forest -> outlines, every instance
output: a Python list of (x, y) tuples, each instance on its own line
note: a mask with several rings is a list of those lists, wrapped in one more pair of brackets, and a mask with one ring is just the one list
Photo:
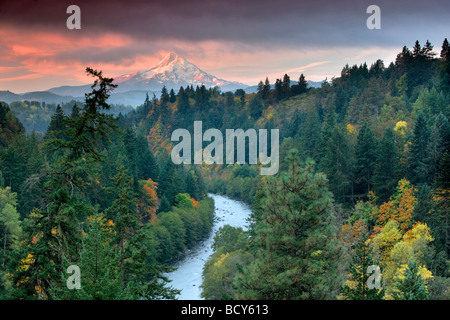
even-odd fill
[[(175, 299), (177, 294), (163, 274), (172, 269), (170, 262), (211, 232), (215, 205), (206, 192), (226, 195), (252, 206), (251, 226), (248, 231), (227, 226), (215, 234), (214, 251), (203, 271), (202, 297), (206, 299), (314, 300), (325, 299), (360, 300), (422, 300), (450, 299), (449, 224), (450, 123), (450, 48), (446, 38), (437, 53), (429, 40), (422, 46), (418, 40), (410, 50), (406, 45), (387, 67), (381, 59), (368, 64), (344, 66), (339, 77), (324, 80), (320, 88), (309, 88), (303, 74), (295, 82), (286, 74), (272, 86), (267, 78), (259, 83), (257, 93), (247, 93), (241, 89), (229, 93), (203, 86), (180, 88), (177, 92), (163, 88), (160, 97), (147, 97), (143, 104), (125, 115), (113, 112), (107, 100), (115, 85), (112, 79), (91, 68), (85, 69), (94, 79), (91, 93), (86, 95), (84, 104), (57, 106), (44, 133), (26, 132), (13, 107), (0, 102), (0, 299)], [(256, 165), (174, 165), (170, 157), (172, 131), (178, 128), (191, 129), (195, 120), (203, 120), (203, 128), (280, 129), (280, 170), (276, 176), (261, 176)], [(74, 264), (84, 269), (82, 290), (66, 290), (67, 268)], [(380, 288), (368, 288), (370, 266), (380, 267)]]

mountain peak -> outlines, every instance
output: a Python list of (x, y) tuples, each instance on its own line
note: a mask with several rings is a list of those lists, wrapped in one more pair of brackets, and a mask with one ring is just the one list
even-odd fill
[(185, 59), (174, 52), (169, 52), (157, 65), (158, 67), (167, 66), (173, 63), (177, 63), (184, 64), (184, 63), (186, 60)]
[(208, 88), (218, 86), (225, 90), (234, 90), (238, 88), (246, 87), (246, 85), (240, 83), (224, 80), (209, 74), (199, 68), (195, 65), (173, 51), (167, 53), (161, 61), (156, 65), (146, 70), (141, 70), (115, 77), (114, 82), (120, 86), (113, 92), (120, 93), (131, 91), (160, 91), (164, 85), (168, 89), (177, 89), (181, 86), (186, 86), (191, 85), (196, 86), (204, 85)]

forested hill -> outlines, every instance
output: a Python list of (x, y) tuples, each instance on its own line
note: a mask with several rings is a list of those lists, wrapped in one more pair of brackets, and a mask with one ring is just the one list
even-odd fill
[[(31, 100), (23, 100), (19, 99), (16, 101), (9, 102), (9, 108), (25, 128), (27, 134), (32, 134), (34, 132), (39, 135), (45, 134), (50, 123), (52, 115), (54, 114), (59, 106), (66, 115), (70, 115), (73, 107), (81, 108), (83, 104), (82, 102), (73, 100), (60, 104), (43, 102)], [(126, 114), (134, 108), (130, 106), (118, 105), (110, 105), (110, 109), (101, 111), (103, 112), (117, 116)]]
[[(214, 207), (212, 199), (207, 198), (202, 178), (195, 168), (176, 167), (167, 155), (160, 154), (156, 158), (149, 148), (146, 137), (136, 134), (130, 127), (122, 127), (107, 100), (115, 85), (99, 71), (87, 68), (87, 74), (95, 79), (93, 91), (87, 95), (84, 104), (72, 106), (68, 115), (61, 106), (57, 106), (44, 135), (40, 137), (33, 133), (26, 135), (23, 127), (6, 104), (0, 104), (0, 238), (2, 245), (0, 256), (0, 299), (136, 299), (174, 299), (178, 291), (170, 287), (163, 273), (171, 270), (170, 261), (208, 235), (212, 227)], [(77, 265), (82, 274), (81, 290), (69, 290), (65, 282), (73, 271), (67, 271), (70, 265)]]
[[(211, 229), (214, 207), (206, 191), (225, 194), (253, 205), (252, 224), (248, 233), (233, 228), (219, 231), (214, 247), (216, 251), (205, 268), (203, 294), (204, 298), (285, 299), (449, 299), (449, 235), (448, 220), (450, 156), (450, 48), (446, 39), (438, 51), (427, 41), (423, 46), (417, 41), (411, 49), (404, 47), (393, 62), (386, 66), (383, 61), (344, 67), (339, 77), (323, 82), (320, 88), (310, 88), (303, 74), (296, 82), (286, 75), (272, 84), (266, 79), (259, 82), (257, 93), (247, 93), (243, 90), (222, 93), (218, 88), (181, 87), (177, 93), (163, 89), (160, 96), (147, 97), (142, 106), (116, 119), (107, 101), (115, 83), (97, 70), (86, 69), (97, 85), (82, 105), (71, 106), (70, 113), (57, 106), (43, 135), (25, 135), (23, 127), (6, 104), (0, 104), (0, 241), (3, 245), (0, 255), (0, 299), (171, 299), (177, 295), (161, 274), (170, 270), (168, 262), (204, 237)], [(276, 176), (262, 178), (256, 165), (175, 165), (170, 157), (172, 132), (179, 127), (192, 132), (195, 120), (203, 121), (203, 129), (280, 129), (280, 171)], [(82, 290), (66, 291), (67, 267), (74, 264), (84, 270)], [(364, 272), (372, 264), (382, 269), (382, 289), (368, 292), (366, 286), (368, 274)]]
[[(177, 128), (184, 128), (193, 133), (193, 122), (200, 119), (203, 123), (203, 130), (214, 128), (221, 130), (243, 128), (275, 128), (280, 129), (281, 161), (291, 147), (298, 149), (300, 158), (304, 161), (308, 156), (315, 160), (320, 171), (326, 173), (335, 199), (342, 204), (353, 204), (359, 199), (366, 199), (369, 191), (375, 192), (380, 201), (386, 201), (394, 193), (398, 180), (403, 177), (416, 185), (423, 184), (432, 186), (444, 179), (445, 171), (441, 162), (448, 133), (450, 74), (448, 41), (443, 42), (442, 50), (435, 51), (429, 41), (423, 46), (417, 41), (412, 49), (404, 47), (395, 60), (387, 66), (380, 60), (373, 63), (343, 67), (340, 77), (324, 81), (321, 88), (308, 88), (305, 76), (301, 76), (298, 82), (291, 80), (287, 74), (281, 79), (277, 79), (273, 90), (268, 80), (261, 81), (256, 94), (246, 94), (241, 90), (231, 93), (203, 87), (181, 87), (177, 95), (164, 89), (159, 99), (154, 96), (128, 115), (123, 121), (136, 128), (137, 133), (147, 136), (154, 153), (171, 149), (170, 134)], [(233, 168), (202, 166), (202, 172), (215, 177), (209, 185), (211, 191), (226, 193), (240, 199), (251, 202), (256, 190), (255, 185), (258, 180), (256, 168), (241, 166)]]
[[(394, 62), (387, 65), (380, 60), (368, 64), (344, 66), (340, 77), (323, 82), (321, 88), (309, 88), (303, 75), (296, 82), (287, 75), (276, 81), (272, 89), (268, 79), (259, 83), (257, 94), (247, 94), (241, 90), (231, 93), (203, 87), (180, 88), (177, 94), (163, 89), (160, 97), (147, 98), (144, 104), (131, 113), (123, 120), (140, 134), (146, 135), (155, 154), (171, 151), (170, 136), (174, 129), (183, 128), (193, 132), (193, 121), (202, 120), (204, 129), (215, 128), (225, 133), (225, 129), (275, 128), (280, 130), (280, 175), (298, 173), (284, 160), (292, 148), (298, 150), (296, 157), (301, 165), (309, 158), (314, 160), (314, 172), (324, 173), (333, 196), (334, 225), (347, 255), (345, 260), (330, 278), (341, 276), (353, 281), (348, 268), (356, 252), (355, 242), (364, 244), (365, 239), (371, 239), (374, 257), (386, 271), (385, 280), (387, 291), (378, 297), (393, 298), (398, 287), (395, 280), (405, 265), (413, 261), (423, 267), (421, 283), (434, 298), (448, 296), (449, 231), (448, 227), (450, 132), (448, 119), (450, 115), (450, 50), (447, 39), (437, 51), (428, 40), (423, 46), (417, 41), (411, 49), (405, 46), (398, 54)], [(264, 191), (266, 183), (276, 190), (276, 179), (262, 179), (256, 166), (242, 165), (203, 165), (198, 168), (206, 180), (207, 189), (212, 192), (225, 194), (254, 204), (256, 218), (270, 213), (274, 203), (288, 203), (292, 198), (275, 199), (273, 193)], [(243, 289), (253, 285), (255, 290), (264, 291), (258, 285), (258, 276), (250, 272), (241, 284), (240, 291), (227, 292), (227, 297), (264, 298), (270, 299), (274, 296), (255, 296)], [(215, 291), (228, 290), (218, 277), (212, 280), (207, 275), (227, 274), (232, 281), (237, 271), (228, 269), (224, 265), (205, 272)], [(329, 298), (341, 290), (330, 284)], [(230, 259), (244, 260), (242, 256), (230, 255)], [(351, 285), (344, 297), (351, 298)], [(205, 292), (205, 297), (218, 297)], [(254, 226), (264, 228), (261, 221)], [(261, 256), (270, 254), (263, 250)]]

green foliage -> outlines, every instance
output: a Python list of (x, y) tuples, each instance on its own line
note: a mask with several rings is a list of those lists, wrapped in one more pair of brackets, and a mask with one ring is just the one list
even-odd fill
[[(367, 284), (370, 274), (367, 273), (368, 267), (376, 264), (373, 259), (373, 250), (368, 241), (368, 233), (363, 231), (363, 233), (358, 238), (354, 248), (352, 258), (349, 269), (349, 279), (341, 292), (341, 296), (347, 300), (380, 300), (384, 297), (385, 291), (383, 288), (379, 289), (375, 288), (370, 289)], [(380, 284), (382, 283), (380, 278)]]
[(419, 272), (418, 264), (413, 261), (408, 263), (405, 269), (405, 274), (401, 276), (397, 276), (395, 283), (395, 290), (392, 295), (395, 300), (429, 300), (429, 295), (427, 289), (420, 273)]
[(201, 286), (202, 290), (202, 297), (209, 300), (227, 300), (234, 299), (237, 293), (236, 288), (233, 284), (234, 280), (243, 266), (249, 264), (252, 259), (251, 254), (243, 250), (248, 240), (248, 235), (240, 228), (236, 228), (226, 225), (218, 230), (215, 236), (212, 247), (215, 251), (205, 264), (203, 271), (203, 281)]
[(399, 176), (399, 169), (400, 167), (398, 150), (395, 141), (394, 131), (390, 128), (386, 128), (382, 138), (378, 145), (376, 153), (375, 175), (373, 180), (374, 188), (377, 196), (381, 202), (386, 202), (394, 192), (396, 187)]
[(368, 194), (371, 188), (372, 184), (372, 178), (374, 173), (376, 160), (376, 149), (377, 147), (375, 138), (373, 133), (368, 123), (365, 121), (359, 133), (357, 138), (357, 142), (355, 148), (355, 180), (357, 189), (356, 193), (359, 194), (363, 193)]
[(240, 298), (263, 299), (319, 299), (333, 296), (339, 281), (336, 272), (336, 265), (339, 259), (339, 250), (333, 225), (333, 215), (331, 211), (332, 197), (326, 186), (327, 181), (323, 174), (314, 173), (313, 164), (310, 160), (303, 168), (298, 164), (297, 153), (293, 151), (289, 157), (289, 170), (277, 178), (269, 178), (265, 184), (253, 215), (254, 229), (251, 237), (253, 254), (256, 258), (251, 264), (245, 267), (237, 282)]
[(98, 214), (95, 214), (88, 219), (86, 235), (83, 239), (79, 262), (73, 263), (80, 268), (81, 278), (81, 289), (76, 289), (70, 290), (64, 287), (67, 281), (67, 276), (63, 274), (62, 286), (58, 289), (54, 288), (53, 298), (61, 299), (100, 300), (112, 300), (125, 299), (126, 295), (123, 293), (121, 285), (122, 281), (122, 273), (120, 259), (120, 252), (116, 248), (112, 240), (111, 234), (113, 231), (104, 217)]

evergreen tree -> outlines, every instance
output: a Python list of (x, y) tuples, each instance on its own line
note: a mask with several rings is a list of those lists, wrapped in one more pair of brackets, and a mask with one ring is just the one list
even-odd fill
[(352, 168), (353, 166), (352, 151), (347, 138), (346, 131), (342, 126), (336, 125), (332, 131), (331, 135), (326, 144), (325, 156), (322, 160), (321, 165), (322, 170), (326, 174), (329, 181), (329, 186), (335, 197), (340, 202), (348, 202), (353, 194), (352, 179)]
[(16, 209), (17, 201), (16, 194), (11, 192), (11, 188), (7, 187), (4, 189), (0, 189), (0, 243), (2, 248), (0, 256), (0, 276), (6, 271), (5, 267), (9, 252), (14, 246), (18, 245), (22, 231), (20, 216)]
[(418, 264), (414, 261), (410, 261), (406, 266), (405, 271), (403, 275), (398, 275), (395, 281), (394, 286), (395, 289), (393, 290), (392, 295), (395, 300), (429, 300), (430, 296), (429, 295), (425, 284), (420, 273)]
[[(67, 280), (67, 274), (63, 271), (62, 283), (62, 287), (53, 286), (50, 290), (54, 299), (104, 300), (122, 300), (124, 299), (137, 298), (130, 295), (125, 294), (121, 286), (122, 272), (120, 265), (120, 252), (118, 252), (112, 240), (114, 231), (111, 225), (102, 215), (96, 213), (88, 218), (86, 234), (82, 242), (82, 248), (79, 261), (73, 264), (80, 268), (80, 280), (81, 288), (69, 290), (65, 287)], [(68, 266), (70, 262), (66, 261), (65, 265)]]
[(355, 171), (356, 193), (359, 194), (368, 194), (371, 188), (372, 184), (372, 177), (375, 169), (376, 157), (376, 140), (370, 126), (366, 121), (364, 123), (358, 135), (355, 150)]
[(249, 113), (252, 118), (256, 120), (257, 119), (262, 115), (263, 106), (262, 105), (262, 101), (260, 97), (261, 96), (255, 96), (251, 98), (249, 104)]
[(176, 101), (176, 97), (175, 93), (173, 89), (171, 89), (169, 95), (169, 101), (170, 103), (174, 103)]
[(314, 173), (313, 162), (309, 160), (304, 167), (300, 167), (297, 156), (297, 152), (293, 151), (289, 156), (289, 172), (283, 172), (280, 177), (270, 177), (264, 186), (258, 199), (253, 216), (253, 222), (250, 251), (255, 255), (255, 260), (243, 269), (237, 280), (238, 298), (249, 299), (320, 299), (333, 297), (337, 287), (338, 277), (336, 268), (339, 258), (339, 250), (333, 223), (334, 218), (331, 210), (332, 196), (328, 190), (325, 175), (318, 173)]
[(283, 84), (282, 80), (278, 79), (276, 79), (275, 86), (273, 92), (275, 102), (278, 102), (283, 99)]
[(428, 125), (423, 113), (419, 113), (415, 125), (413, 139), (411, 149), (409, 162), (411, 175), (410, 179), (413, 184), (417, 184), (424, 183), (428, 184), (430, 181), (430, 165), (429, 161), (428, 150), (430, 135)]
[[(341, 294), (347, 300), (382, 300), (385, 292), (385, 289), (379, 289), (375, 288), (369, 289), (367, 282), (370, 276), (367, 272), (369, 266), (376, 265), (373, 259), (373, 250), (368, 242), (368, 232), (363, 229), (361, 234), (358, 238), (354, 250), (349, 268), (349, 279), (351, 282), (347, 282), (342, 291)], [(381, 284), (381, 279), (379, 279)]]
[(114, 187), (109, 190), (110, 193), (115, 194), (117, 198), (113, 202), (110, 208), (109, 207), (106, 211), (107, 216), (110, 217), (115, 224), (115, 229), (117, 232), (117, 236), (118, 250), (120, 254), (120, 264), (122, 272), (121, 286), (123, 291), (125, 288), (126, 281), (125, 277), (129, 275), (129, 273), (125, 265), (125, 260), (127, 257), (126, 247), (130, 238), (138, 231), (140, 223), (136, 209), (137, 207), (137, 196), (133, 191), (133, 181), (132, 177), (128, 175), (128, 171), (125, 169), (119, 156), (117, 163), (117, 173), (112, 179)]
[(107, 139), (110, 131), (115, 125), (113, 116), (105, 114), (101, 111), (111, 109), (107, 102), (110, 91), (117, 86), (112, 84), (113, 79), (103, 77), (102, 72), (87, 68), (86, 72), (96, 78), (92, 87), (92, 92), (85, 95), (85, 103), (80, 118), (66, 118), (67, 126), (65, 132), (68, 140), (54, 139), (49, 139), (46, 144), (55, 150), (65, 150), (64, 155), (50, 168), (49, 172), (44, 172), (44, 177), (49, 177), (44, 186), (47, 190), (44, 204), (41, 209), (33, 211), (24, 224), (24, 238), (16, 252), (12, 268), (13, 280), (20, 292), (30, 296), (38, 294), (39, 297), (45, 299), (50, 298), (50, 285), (60, 279), (58, 275), (62, 272), (64, 259), (71, 261), (77, 261), (81, 247), (81, 229), (80, 218), (91, 215), (94, 211), (93, 207), (86, 201), (86, 187), (96, 177), (96, 164), (103, 159), (97, 145), (100, 139)]
[(373, 180), (374, 190), (381, 203), (389, 201), (390, 197), (395, 191), (396, 186), (397, 186), (399, 166), (400, 166), (399, 159), (399, 153), (395, 141), (394, 131), (389, 127), (385, 129), (383, 137), (379, 143), (377, 148), (376, 159), (375, 174)]
[(269, 98), (270, 94), (271, 86), (268, 77), (266, 77), (263, 88), (262, 93), (262, 99), (265, 101)]
[(290, 94), (290, 78), (286, 73), (283, 77), (282, 84), (282, 99), (286, 99), (289, 98)]
[(63, 132), (65, 128), (64, 122), (65, 116), (65, 115), (60, 105), (58, 103), (55, 113), (51, 118), (46, 134), (46, 137), (50, 135), (54, 137), (61, 138), (63, 137)]
[(164, 212), (168, 212), (170, 211), (172, 207), (170, 203), (165, 195), (162, 195), (158, 210), (158, 213)]
[(308, 84), (303, 74), (304, 73), (302, 73), (299, 78), (298, 85), (298, 90), (299, 94), (303, 93), (307, 91)]
[(446, 37), (443, 42), (441, 51), (440, 56), (443, 60), (448, 61), (450, 60), (450, 48), (449, 43)]

